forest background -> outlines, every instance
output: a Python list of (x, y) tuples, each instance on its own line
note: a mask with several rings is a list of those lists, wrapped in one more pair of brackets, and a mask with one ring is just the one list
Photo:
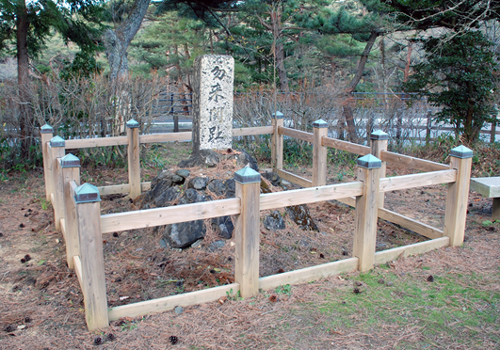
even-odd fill
[[(0, 168), (5, 171), (26, 169), (40, 164), (38, 128), (47, 122), (64, 138), (108, 136), (123, 133), (123, 122), (133, 118), (139, 121), (143, 132), (151, 131), (152, 121), (164, 114), (161, 105), (166, 95), (174, 93), (179, 96), (180, 108), (187, 113), (194, 59), (202, 54), (226, 54), (235, 57), (235, 122), (240, 126), (270, 125), (271, 114), (280, 109), (292, 125), (300, 129), (310, 128), (311, 122), (321, 118), (327, 120), (340, 138), (362, 143), (373, 128), (379, 127), (390, 133), (399, 147), (405, 134), (404, 125), (420, 123), (423, 115), (433, 122), (451, 125), (452, 139), (470, 144), (478, 142), (481, 128), (496, 121), (498, 94), (497, 60), (500, 46), (499, 4), (482, 0), (426, 1), (383, 0), (308, 1), (292, 0), (241, 1), (169, 0), (154, 2), (143, 0), (101, 2), (82, 0), (48, 1), (1, 0), (0, 71)], [(105, 155), (108, 164), (123, 158), (123, 150), (117, 147)], [(262, 149), (267, 140), (254, 139), (253, 148)], [(79, 157), (91, 159), (97, 155), (88, 150)], [(360, 98), (364, 93), (373, 98)]]

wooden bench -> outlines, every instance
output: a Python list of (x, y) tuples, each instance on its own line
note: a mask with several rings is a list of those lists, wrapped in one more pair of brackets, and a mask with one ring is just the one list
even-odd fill
[(500, 177), (485, 177), (483, 178), (471, 178), (471, 184), (470, 188), (475, 191), (479, 193), (484, 197), (493, 198), (492, 219), (495, 220), (500, 220)]

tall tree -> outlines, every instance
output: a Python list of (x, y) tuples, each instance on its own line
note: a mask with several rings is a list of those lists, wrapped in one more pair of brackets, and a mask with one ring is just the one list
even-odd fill
[(66, 42), (72, 41), (79, 45), (83, 52), (90, 52), (97, 49), (97, 28), (89, 24), (101, 23), (102, 16), (99, 0), (72, 0), (58, 1), (48, 0), (27, 2), (23, 0), (0, 0), (0, 50), (6, 50), (15, 51), (18, 64), (18, 81), (20, 104), (19, 126), (20, 130), (21, 152), (25, 155), (29, 155), (30, 147), (33, 143), (33, 124), (29, 93), (29, 59), (38, 55), (44, 46), (46, 41), (52, 34), (54, 30), (61, 33)]

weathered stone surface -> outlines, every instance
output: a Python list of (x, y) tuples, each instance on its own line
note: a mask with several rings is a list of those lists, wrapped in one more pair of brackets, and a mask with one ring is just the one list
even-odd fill
[(189, 247), (198, 240), (205, 237), (206, 232), (206, 228), (202, 220), (197, 220), (195, 221), (178, 223), (170, 225), (167, 225), (162, 234), (164, 239), (168, 244), (172, 248), (178, 248), (183, 249)]
[(280, 212), (275, 210), (269, 215), (265, 217), (263, 223), (265, 228), (269, 230), (274, 231), (284, 229), (286, 228), (285, 222)]
[(292, 206), (286, 207), (286, 211), (290, 217), (301, 229), (318, 231), (318, 228), (310, 214), (309, 210), (307, 205), (298, 205), (296, 206)]
[(262, 173), (261, 176), (270, 181), (273, 186), (279, 186), (280, 181), (281, 179), (277, 173), (273, 172), (264, 172), (266, 173)]
[(231, 56), (217, 55), (203, 55), (196, 59), (194, 64), (193, 93), (193, 154), (205, 149), (223, 149), (232, 148), (233, 97), (234, 65), (234, 60)]
[(225, 241), (221, 240), (220, 240), (212, 242), (208, 247), (208, 250), (212, 252), (214, 252), (223, 248), (225, 244)]
[(212, 224), (212, 228), (217, 232), (218, 236), (225, 239), (229, 239), (233, 237), (232, 236), (234, 230), (234, 226), (230, 217), (231, 216), (223, 216), (225, 217), (220, 217), (212, 218), (211, 222)]
[(222, 180), (218, 179), (211, 180), (207, 187), (209, 191), (213, 192), (215, 195), (220, 196), (224, 195), (226, 191), (226, 189)]
[(238, 151), (234, 153), (230, 157), (230, 159), (235, 159), (236, 161), (237, 168), (242, 168), (248, 165), (253, 169), (253, 170), (258, 171), (258, 167), (256, 159), (245, 151), (241, 150), (243, 151)]
[(179, 200), (178, 204), (180, 205), (184, 204), (188, 204), (200, 202), (204, 202), (207, 200), (206, 196), (198, 192), (194, 189), (190, 188), (192, 189), (187, 189), (184, 193), (184, 194)]
[(205, 190), (209, 181), (209, 178), (207, 177), (197, 177), (190, 179), (187, 186), (189, 188), (193, 188), (197, 190)]
[(194, 154), (188, 159), (178, 163), (179, 167), (192, 167), (201, 166), (214, 167), (220, 162), (221, 158), (220, 154), (212, 150), (202, 150)]
[(190, 176), (190, 171), (186, 169), (180, 169), (176, 171), (176, 175), (183, 177), (185, 179)]
[(232, 178), (227, 180), (224, 183), (226, 190), (225, 189), (226, 197), (229, 198), (234, 198), (235, 196), (235, 180)]
[(172, 201), (173, 201), (180, 197), (181, 193), (181, 191), (179, 187), (178, 186), (174, 186), (167, 189), (156, 197), (154, 198), (154, 202), (157, 208), (158, 207), (166, 207), (170, 206)]

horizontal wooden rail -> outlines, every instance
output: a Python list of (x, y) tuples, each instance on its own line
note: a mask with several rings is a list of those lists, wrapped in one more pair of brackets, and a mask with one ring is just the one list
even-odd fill
[(64, 148), (67, 149), (71, 149), (90, 148), (111, 146), (122, 145), (128, 145), (128, 140), (126, 136), (119, 136), (117, 137), (94, 138), (84, 139), (76, 139), (66, 140)]
[(277, 172), (280, 177), (285, 180), (293, 183), (303, 187), (308, 187), (312, 186), (312, 181), (309, 180), (284, 170), (278, 168)]
[(204, 303), (214, 301), (229, 294), (230, 295), (235, 295), (239, 290), (239, 283), (230, 284), (203, 290), (165, 297), (114, 307), (108, 310), (108, 318), (110, 322), (125, 317), (135, 317), (157, 313), (173, 309), (177, 306), (185, 307)]
[[(120, 184), (118, 185), (112, 185), (97, 187), (99, 191), (101, 196), (108, 195), (129, 193), (130, 191), (130, 184)], [(141, 190), (142, 192), (147, 191), (151, 188), (151, 182), (142, 182), (141, 185)]]
[(339, 184), (293, 190), (263, 194), (260, 197), (260, 210), (272, 209), (295, 205), (305, 204), (343, 198), (351, 196), (358, 196), (362, 194), (363, 186), (363, 182), (351, 182), (349, 183)]
[(443, 231), (410, 218), (391, 211), (383, 208), (379, 208), (378, 213), (379, 218), (386, 220), (393, 223), (401, 226), (405, 228), (428, 238), (433, 239), (443, 237)]
[(334, 275), (337, 275), (346, 272), (353, 272), (357, 270), (358, 264), (358, 258), (355, 257), (347, 259), (323, 264), (296, 270), (275, 275), (263, 277), (259, 279), (259, 288), (263, 290), (267, 290), (278, 287), (279, 285), (292, 284), (305, 283)]
[(143, 144), (144, 143), (159, 143), (177, 141), (184, 141), (192, 139), (192, 132), (180, 132), (178, 133), (167, 133), (155, 134), (139, 135), (139, 143)]
[(81, 260), (79, 256), (73, 256), (74, 270), (80, 285), (80, 288), (83, 290), (82, 270), (82, 265)]
[(386, 192), (395, 190), (399, 190), (432, 185), (455, 182), (457, 178), (457, 171), (454, 169), (450, 170), (446, 170), (406, 175), (388, 178), (384, 178), (380, 179), (380, 192)]
[(366, 155), (371, 153), (370, 147), (365, 146), (349, 142), (331, 138), (323, 137), (321, 144), (322, 146), (329, 147), (344, 151), (351, 153), (362, 155)]
[(232, 132), (233, 137), (236, 136), (244, 136), (259, 135), (272, 134), (274, 130), (273, 131), (273, 126), (262, 126), (264, 127), (259, 127), (239, 128), (233, 128), (233, 134)]
[(105, 233), (158, 226), (223, 216), (239, 214), (241, 211), (239, 198), (226, 199), (214, 201), (173, 206), (164, 208), (159, 208), (120, 213), (103, 215), (101, 217), (101, 233)]
[(314, 141), (314, 134), (305, 132), (303, 131), (293, 129), (280, 126), (278, 128), (278, 134), (283, 135), (298, 139), (309, 142), (313, 143)]
[(412, 255), (420, 254), (443, 247), (448, 246), (450, 241), (449, 237), (442, 237), (439, 238), (406, 246), (398, 247), (378, 252), (375, 253), (375, 264), (382, 264), (391, 261), (395, 260), (399, 257), (406, 257)]
[(399, 165), (405, 165), (409, 167), (424, 171), (433, 171), (448, 170), (450, 169), (449, 165), (438, 163), (409, 156), (387, 151), (381, 151), (381, 160), (390, 163), (396, 163)]

